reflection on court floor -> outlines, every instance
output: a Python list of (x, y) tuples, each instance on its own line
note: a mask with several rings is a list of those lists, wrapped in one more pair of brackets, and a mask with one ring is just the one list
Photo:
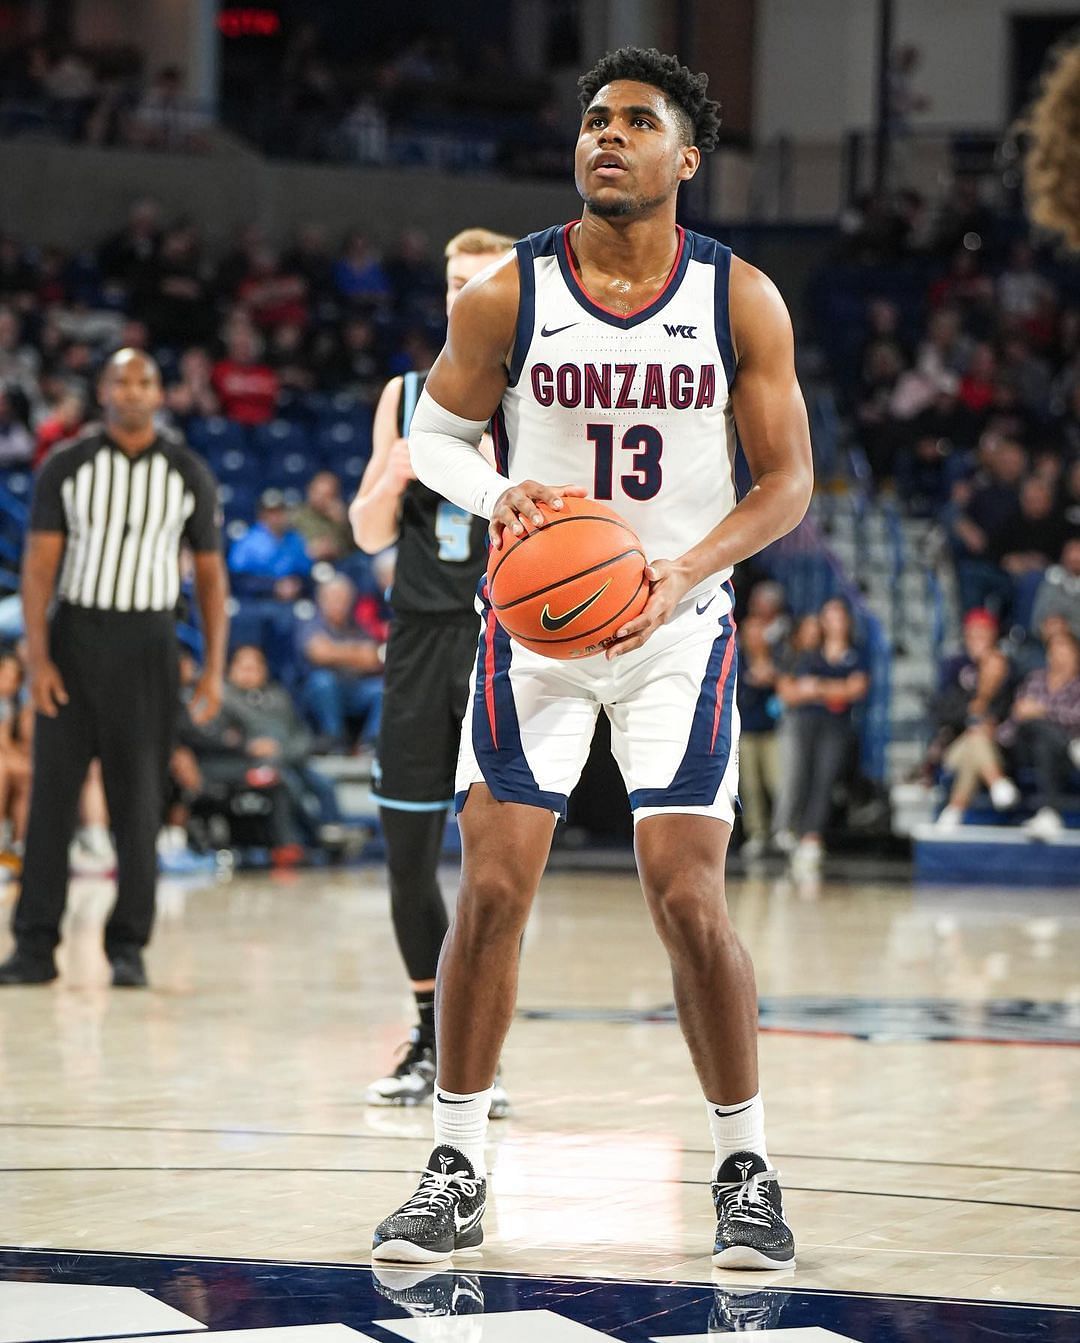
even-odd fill
[(976, 1338), (1074, 1343), (1080, 1335), (1080, 1310), (988, 1302), (800, 1291), (793, 1272), (782, 1285), (768, 1286), (756, 1275), (729, 1275), (713, 1284), (643, 1283), (472, 1272), (463, 1264), (452, 1271), (372, 1270), (362, 1267), (10, 1250), (0, 1252), (0, 1343), (113, 1338), (128, 1342), (190, 1331), (211, 1331), (214, 1343), (339, 1343), (359, 1339), (385, 1343), (402, 1338), (420, 1343), (589, 1343), (611, 1338), (629, 1343), (702, 1343), (721, 1334), (748, 1332), (783, 1343), (964, 1343)]
[[(906, 1040), (1080, 1046), (1080, 1001), (1034, 1001), (1030, 999), (993, 999), (977, 1002), (943, 998), (878, 998), (827, 996), (762, 997), (758, 1002), (761, 1032), (840, 1036), (870, 1041)], [(522, 1009), (521, 1017), (531, 1020), (618, 1022), (622, 1023), (675, 1022), (674, 1005), (664, 1004), (652, 1008)]]

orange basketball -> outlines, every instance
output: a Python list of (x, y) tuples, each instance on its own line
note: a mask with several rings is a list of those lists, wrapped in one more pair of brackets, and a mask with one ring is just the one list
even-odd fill
[(565, 496), (561, 510), (539, 505), (546, 522), (538, 528), (524, 522), (527, 532), (516, 538), (506, 530), (502, 549), (490, 551), (488, 565), (488, 596), (499, 623), (515, 641), (534, 651), (558, 659), (587, 657), (603, 651), (624, 623), (641, 613), (649, 596), (649, 583), (645, 575), (646, 558), (636, 533), (608, 506), (593, 500)]

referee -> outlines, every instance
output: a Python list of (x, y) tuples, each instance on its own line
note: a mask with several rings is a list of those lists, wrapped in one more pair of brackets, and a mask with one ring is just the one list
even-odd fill
[(104, 931), (114, 986), (139, 987), (146, 985), (142, 954), (153, 924), (157, 867), (156, 848), (178, 699), (178, 654), (175, 631), (181, 541), (190, 544), (206, 648), (205, 667), (192, 702), (191, 715), (200, 724), (214, 717), (220, 708), (226, 628), (226, 590), (215, 481), (205, 465), (175, 436), (155, 429), (155, 415), (163, 401), (159, 369), (144, 353), (127, 348), (110, 357), (98, 386), (104, 421), (49, 457), (36, 483), (21, 578), (32, 699), (35, 710), (32, 788), (21, 895), (12, 919), (17, 948), (0, 967), (0, 984), (46, 983), (57, 977), (54, 955), (66, 899), (68, 856), (81, 789), (92, 759), (100, 758), (117, 853), (117, 899)]

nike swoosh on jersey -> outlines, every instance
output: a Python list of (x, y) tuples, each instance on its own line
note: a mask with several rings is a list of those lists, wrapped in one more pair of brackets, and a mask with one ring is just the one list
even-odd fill
[(553, 632), (560, 631), (584, 613), (600, 598), (610, 585), (610, 578), (594, 593), (579, 604), (560, 616), (551, 616), (549, 604), (545, 604), (541, 613), (540, 620), (541, 625), (546, 631)]
[(578, 325), (579, 323), (575, 322), (556, 328), (549, 329), (546, 325), (542, 327), (540, 333), (542, 337), (547, 337), (552, 336)]
[(700, 601), (696, 605), (696, 612), (699, 614), (703, 614), (715, 600), (715, 592), (703, 605)]

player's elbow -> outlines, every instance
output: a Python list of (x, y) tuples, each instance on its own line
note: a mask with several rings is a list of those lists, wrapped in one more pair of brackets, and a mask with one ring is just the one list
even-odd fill
[(814, 471), (812, 455), (808, 452), (795, 469), (792, 484), (793, 506), (797, 512), (796, 523), (802, 520), (808, 509), (812, 498), (814, 486)]

